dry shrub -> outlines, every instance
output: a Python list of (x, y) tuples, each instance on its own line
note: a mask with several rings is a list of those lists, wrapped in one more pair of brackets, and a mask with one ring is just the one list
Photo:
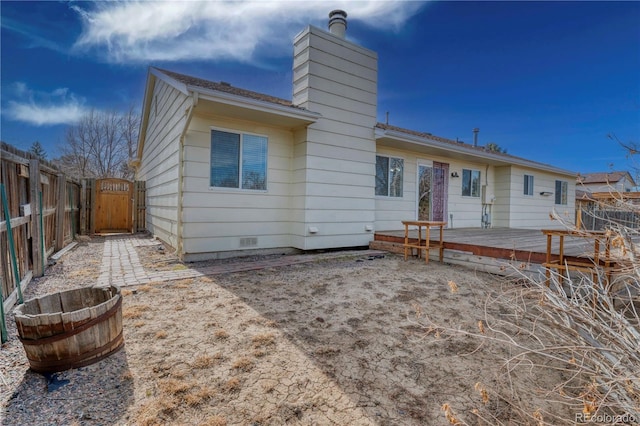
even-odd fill
[(187, 382), (182, 380), (178, 380), (173, 378), (169, 378), (160, 380), (158, 384), (158, 389), (163, 393), (170, 395), (176, 395), (187, 391), (193, 388), (196, 384), (192, 382)]
[(264, 357), (267, 353), (267, 352), (261, 349), (258, 349), (254, 350), (253, 353), (252, 353), (254, 357), (259, 358)]
[(226, 331), (222, 329), (219, 329), (214, 332), (215, 339), (226, 339), (230, 336), (229, 335)]
[(134, 377), (132, 372), (130, 370), (126, 370), (121, 376), (121, 379), (124, 381), (132, 381)]
[(165, 417), (171, 415), (179, 405), (178, 400), (172, 396), (162, 395), (162, 396), (155, 398), (142, 406), (135, 415), (134, 419), (134, 423), (141, 426), (157, 426), (164, 425), (168, 422)]
[(199, 369), (203, 369), (208, 368), (216, 364), (218, 360), (214, 356), (206, 355), (198, 355), (194, 360), (192, 364), (191, 364), (193, 368)]
[(502, 347), (509, 354), (492, 385), (476, 383), (477, 405), (465, 418), (454, 413), (455, 408), (448, 404), (443, 405), (444, 416), (453, 424), (536, 425), (570, 425), (589, 422), (612, 424), (619, 422), (640, 423), (640, 293), (640, 261), (635, 243), (640, 237), (640, 231), (611, 224), (605, 236), (613, 241), (618, 269), (611, 279), (599, 268), (594, 268), (595, 275), (573, 272), (569, 278), (551, 272), (549, 286), (544, 276), (530, 278), (523, 275), (518, 282), (511, 282), (500, 294), (488, 297), (484, 307), (501, 307), (498, 311), (485, 308), (484, 318), (471, 329), (435, 324), (423, 313), (413, 321), (427, 330), (438, 330), (444, 341), (453, 336), (465, 335), (475, 338), (482, 345)]
[(224, 384), (224, 389), (228, 391), (229, 392), (236, 392), (240, 390), (241, 384), (240, 380), (238, 378), (234, 377), (230, 379)]
[(246, 357), (241, 357), (237, 359), (236, 359), (232, 365), (232, 368), (235, 369), (243, 371), (250, 371), (253, 366), (253, 361), (250, 359)]
[(193, 285), (194, 281), (194, 280), (190, 278), (188, 279), (184, 279), (176, 281), (174, 285), (176, 287), (174, 288), (184, 289), (189, 288)]
[(182, 305), (178, 305), (173, 309), (176, 311), (182, 311), (186, 309), (186, 306), (181, 304)]
[(138, 291), (143, 292), (154, 292), (158, 291), (158, 290), (154, 288), (149, 284), (145, 284), (138, 287), (137, 288)]
[(74, 278), (82, 278), (97, 277), (97, 272), (92, 268), (86, 268), (82, 269), (78, 269), (66, 272), (67, 278), (73, 279)]
[(168, 333), (164, 330), (160, 330), (156, 332), (155, 337), (158, 339), (165, 339), (168, 335)]
[(274, 391), (277, 385), (277, 381), (275, 380), (267, 380), (269, 381), (265, 381), (262, 385), (262, 389), (264, 393), (270, 393)]
[(143, 321), (138, 321), (134, 323), (133, 326), (137, 328), (143, 327), (143, 326), (147, 324)]
[(324, 346), (326, 347), (321, 347), (315, 350), (315, 354), (321, 356), (333, 356), (339, 353), (340, 349), (332, 347)]
[(170, 369), (170, 374), (172, 378), (178, 379), (182, 379), (186, 377), (191, 375), (191, 370), (190, 366), (186, 365), (180, 365), (176, 366), (172, 366)]
[(123, 318), (132, 319), (136, 319), (141, 317), (146, 311), (150, 310), (150, 307), (147, 305), (132, 305), (124, 308), (122, 314)]
[(192, 407), (198, 406), (208, 400), (216, 394), (216, 390), (208, 387), (200, 387), (189, 393), (184, 396), (184, 400), (186, 404)]
[(263, 334), (256, 335), (252, 337), (253, 347), (256, 348), (273, 345), (275, 344), (275, 335), (272, 333), (261, 333)]
[(252, 317), (243, 324), (243, 325), (247, 325), (252, 324), (263, 326), (270, 328), (274, 328), (277, 327), (277, 322), (263, 317)]
[(131, 290), (130, 290), (125, 289), (121, 290), (121, 293), (123, 297), (129, 296), (133, 293), (132, 292)]
[(227, 422), (225, 418), (221, 416), (216, 415), (206, 419), (205, 421), (199, 424), (199, 426), (226, 426)]

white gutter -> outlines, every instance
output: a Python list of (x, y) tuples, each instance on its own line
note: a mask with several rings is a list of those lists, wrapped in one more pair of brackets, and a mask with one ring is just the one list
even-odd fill
[(375, 139), (389, 138), (411, 143), (420, 146), (436, 148), (448, 151), (467, 155), (481, 159), (490, 160), (503, 163), (506, 165), (516, 165), (533, 168), (559, 174), (574, 176), (575, 177), (577, 173), (555, 167), (544, 163), (540, 163), (509, 155), (507, 156), (486, 151), (480, 151), (479, 149), (460, 144), (460, 146), (454, 146), (449, 143), (434, 140), (423, 137), (389, 129), (385, 129), (375, 128)]

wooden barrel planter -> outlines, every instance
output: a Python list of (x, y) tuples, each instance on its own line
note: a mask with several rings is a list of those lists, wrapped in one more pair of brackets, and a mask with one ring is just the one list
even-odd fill
[(16, 308), (15, 319), (20, 339), (23, 345), (32, 370), (41, 373), (50, 373), (89, 365), (107, 357), (122, 348), (124, 344), (122, 329), (122, 296), (117, 285), (106, 288), (81, 288), (47, 295), (27, 301)]

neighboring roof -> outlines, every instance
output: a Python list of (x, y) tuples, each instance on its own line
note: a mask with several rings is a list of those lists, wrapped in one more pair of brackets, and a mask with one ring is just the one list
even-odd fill
[(221, 92), (275, 104), (294, 108), (305, 111), (305, 109), (293, 105), (291, 101), (265, 94), (244, 89), (232, 86), (231, 84), (224, 82), (216, 82), (157, 68), (155, 69), (168, 76), (192, 88), (199, 88)]
[(450, 151), (454, 151), (473, 156), (492, 160), (499, 164), (515, 164), (519, 165), (567, 175), (575, 175), (576, 173), (550, 165), (533, 161), (501, 152), (490, 150), (483, 146), (476, 146), (459, 141), (448, 139), (425, 132), (421, 132), (381, 123), (377, 123), (375, 127), (384, 132), (384, 136), (392, 138), (402, 137), (406, 135), (408, 139), (421, 145), (429, 146), (433, 145)]
[(618, 182), (626, 177), (629, 182), (635, 187), (636, 183), (628, 171), (613, 171), (611, 172), (604, 172), (590, 173), (583, 175), (578, 176), (577, 181), (578, 183), (587, 184), (613, 184)]
[(576, 200), (578, 200), (593, 201), (594, 199), (591, 192), (582, 190), (576, 188), (575, 192), (575, 196)]

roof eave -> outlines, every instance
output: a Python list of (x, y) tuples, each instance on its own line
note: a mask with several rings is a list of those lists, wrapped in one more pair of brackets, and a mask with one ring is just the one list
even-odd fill
[(155, 78), (152, 74), (152, 68), (149, 68), (147, 74), (141, 114), (140, 127), (138, 133), (138, 140), (136, 152), (136, 169), (138, 164), (140, 164), (144, 147), (144, 142), (146, 135), (146, 131), (148, 123), (148, 117), (149, 115), (148, 110), (150, 102), (150, 96), (153, 91), (153, 87), (155, 83)]
[(239, 107), (261, 111), (297, 119), (310, 123), (313, 123), (323, 116), (318, 113), (306, 110), (298, 109), (294, 107), (288, 106), (232, 94), (220, 91), (208, 89), (197, 86), (187, 85), (187, 90), (199, 93), (200, 99), (218, 102)]
[(541, 170), (553, 173), (576, 177), (577, 173), (541, 163), (531, 161), (517, 157), (511, 156), (506, 158), (502, 155), (485, 151), (481, 151), (476, 148), (466, 146), (462, 144), (459, 146), (454, 146), (448, 143), (437, 141), (423, 137), (393, 130), (376, 128), (375, 133), (376, 140), (383, 138), (389, 138), (421, 146), (431, 147), (462, 154), (484, 160), (489, 160), (506, 165), (517, 165)]

